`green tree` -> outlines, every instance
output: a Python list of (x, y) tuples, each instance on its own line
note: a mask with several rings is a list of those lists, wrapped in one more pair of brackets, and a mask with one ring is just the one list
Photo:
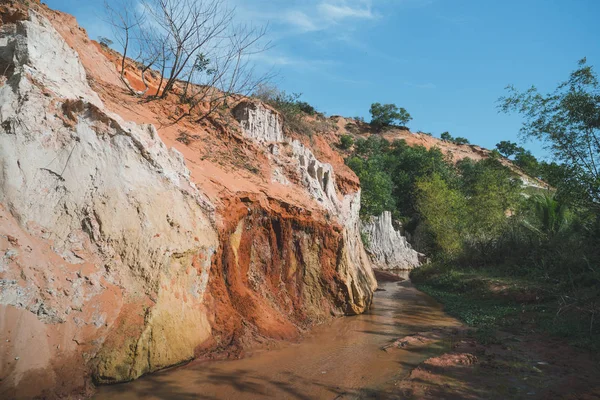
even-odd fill
[(405, 126), (412, 118), (405, 108), (398, 107), (394, 104), (389, 104), (373, 103), (370, 109), (371, 117), (371, 126), (376, 130), (380, 130), (384, 128), (398, 123)]
[(399, 214), (408, 217), (414, 216), (416, 213), (415, 200), (415, 184), (418, 179), (430, 176), (435, 173), (442, 177), (446, 182), (453, 182), (455, 179), (455, 171), (453, 166), (439, 148), (435, 147), (427, 149), (423, 146), (408, 146), (404, 140), (399, 140), (394, 142), (385, 160), (385, 166), (389, 172), (394, 183), (394, 196)]
[(304, 101), (297, 101), (296, 103), (299, 109), (305, 113), (309, 115), (315, 115), (317, 112), (317, 110), (310, 104)]
[(535, 177), (539, 177), (539, 163), (536, 157), (532, 155), (530, 151), (520, 148), (515, 156), (514, 163), (521, 168), (524, 172), (530, 176)]
[(511, 86), (507, 87), (509, 94), (499, 99), (501, 110), (505, 112), (517, 112), (523, 115), (525, 119), (521, 132), (523, 136), (543, 141), (557, 159), (571, 166), (578, 179), (586, 189), (588, 203), (596, 208), (600, 208), (600, 174), (598, 169), (600, 161), (600, 85), (596, 74), (592, 67), (587, 64), (585, 58), (578, 62), (578, 69), (572, 72), (568, 80), (559, 84), (553, 92), (543, 95), (534, 86), (521, 93)]
[(514, 155), (518, 152), (520, 148), (519, 147), (516, 143), (509, 141), (502, 141), (497, 144), (496, 145), (497, 150), (505, 157), (509, 158)]
[(441, 137), (442, 140), (449, 141), (453, 141), (453, 138), (451, 134), (447, 131), (445, 132), (443, 132), (440, 137)]
[(373, 164), (367, 163), (362, 169), (359, 175), (362, 190), (361, 205), (361, 215), (365, 216), (370, 215), (379, 215), (385, 211), (394, 210), (394, 200), (392, 196), (392, 191), (393, 185), (389, 175), (379, 169)]
[(465, 199), (459, 191), (450, 188), (440, 175), (434, 173), (433, 175), (419, 179), (416, 184), (417, 198), (417, 208), (422, 220), (433, 239), (433, 248), (442, 252), (448, 255), (456, 255), (461, 252), (462, 246), (461, 228), (464, 220), (464, 215), (466, 208)]
[(560, 201), (553, 195), (546, 194), (542, 195), (534, 195), (529, 200), (530, 209), (531, 211), (524, 222), (525, 226), (544, 239), (550, 239), (570, 226), (573, 216), (566, 204)]
[(512, 172), (497, 160), (493, 159), (486, 159), (476, 162), (469, 159), (463, 159), (457, 164), (461, 177), (461, 190), (467, 199), (466, 203), (468, 208), (466, 219), (467, 228), (466, 233), (473, 244), (479, 247), (479, 251), (485, 251), (505, 228), (508, 221), (506, 215), (507, 211), (515, 209), (520, 199), (521, 186), (518, 180), (514, 179)]

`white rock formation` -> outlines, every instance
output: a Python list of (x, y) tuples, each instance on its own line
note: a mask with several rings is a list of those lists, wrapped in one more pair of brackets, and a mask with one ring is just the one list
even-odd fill
[[(11, 282), (0, 290), (0, 331), (3, 338), (14, 339), (9, 356), (21, 358), (20, 367), (4, 377), (3, 384), (19, 385), (31, 368), (52, 374), (51, 361), (81, 358), (80, 351), (85, 351), (86, 361), (105, 350), (97, 375), (106, 380), (124, 380), (192, 358), (196, 347), (209, 337), (211, 329), (202, 304), (211, 265), (210, 260), (218, 245), (212, 206), (189, 180), (189, 173), (179, 152), (167, 149), (152, 126), (128, 123), (105, 109), (99, 98), (88, 85), (85, 71), (74, 52), (45, 18), (31, 11), (29, 20), (2, 26), (0, 32), (0, 65), (8, 66), (6, 80), (0, 87), (0, 209), (8, 211), (25, 232), (21, 240), (40, 240), (53, 246), (35, 261), (25, 262), (27, 250), (11, 257), (2, 268), (2, 281)], [(131, 315), (140, 315), (138, 330), (119, 334), (119, 319), (127, 318), (123, 305), (140, 304)], [(56, 323), (60, 323), (65, 342), (61, 346), (39, 339), (57, 335)], [(121, 336), (106, 349), (102, 345), (112, 335)], [(199, 259), (196, 269), (182, 260)], [(13, 320), (30, 321), (13, 325)], [(38, 348), (38, 354), (27, 349)]]
[(325, 208), (333, 214), (342, 218), (347, 217), (350, 210), (342, 209), (342, 205), (338, 197), (336, 190), (335, 177), (333, 169), (330, 164), (320, 162), (314, 155), (311, 150), (305, 147), (299, 140), (287, 139), (292, 149), (293, 154), (297, 161), (297, 167), (303, 179), (303, 184), (313, 198)]
[(264, 143), (273, 142), (283, 142), (284, 138), (280, 118), (277, 114), (272, 112), (259, 102), (243, 101), (233, 110), (234, 116), (240, 123), (245, 133), (251, 138), (258, 142)]
[(395, 229), (392, 223), (392, 216), (389, 211), (385, 211), (380, 217), (371, 217), (367, 222), (362, 222), (361, 230), (363, 234), (367, 236), (369, 242), (367, 250), (374, 267), (386, 270), (396, 269), (405, 270), (409, 270), (420, 266), (420, 259), (422, 255), (413, 249), (401, 232)]

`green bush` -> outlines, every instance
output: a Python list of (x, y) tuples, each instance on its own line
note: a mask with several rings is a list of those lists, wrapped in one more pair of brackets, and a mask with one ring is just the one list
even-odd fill
[(350, 149), (353, 145), (354, 144), (354, 140), (352, 136), (348, 135), (342, 135), (340, 139), (339, 147), (342, 149), (346, 150)]
[(309, 115), (313, 115), (317, 114), (317, 110), (311, 105), (308, 103), (304, 101), (300, 101), (296, 100), (296, 104), (299, 109), (303, 112)]

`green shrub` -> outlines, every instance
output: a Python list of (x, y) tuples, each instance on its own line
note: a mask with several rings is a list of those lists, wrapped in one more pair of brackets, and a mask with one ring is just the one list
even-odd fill
[(353, 145), (354, 144), (354, 140), (352, 136), (348, 135), (342, 135), (340, 139), (339, 147), (342, 149), (346, 150), (350, 149)]

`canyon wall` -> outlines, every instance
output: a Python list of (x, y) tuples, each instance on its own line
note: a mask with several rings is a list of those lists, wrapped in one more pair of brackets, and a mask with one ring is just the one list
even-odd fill
[[(34, 3), (30, 11), (3, 1), (1, 5), (0, 48), (0, 199), (0, 398), (44, 396), (50, 398), (77, 393), (90, 394), (92, 380), (98, 383), (122, 382), (203, 355), (219, 354), (240, 355), (246, 349), (264, 341), (293, 338), (314, 325), (338, 315), (363, 313), (370, 305), (376, 284), (359, 232), (360, 191), (357, 184), (339, 186), (333, 166), (318, 159), (307, 145), (283, 133), (284, 122), (276, 112), (257, 102), (243, 100), (231, 113), (236, 125), (207, 126), (184, 125), (156, 131), (157, 111), (129, 96), (118, 86), (117, 69), (69, 17)], [(206, 145), (185, 145), (174, 139), (185, 129), (206, 139)], [(245, 155), (226, 161), (209, 159), (214, 147)], [(254, 157), (264, 163), (265, 174), (247, 168)]]

